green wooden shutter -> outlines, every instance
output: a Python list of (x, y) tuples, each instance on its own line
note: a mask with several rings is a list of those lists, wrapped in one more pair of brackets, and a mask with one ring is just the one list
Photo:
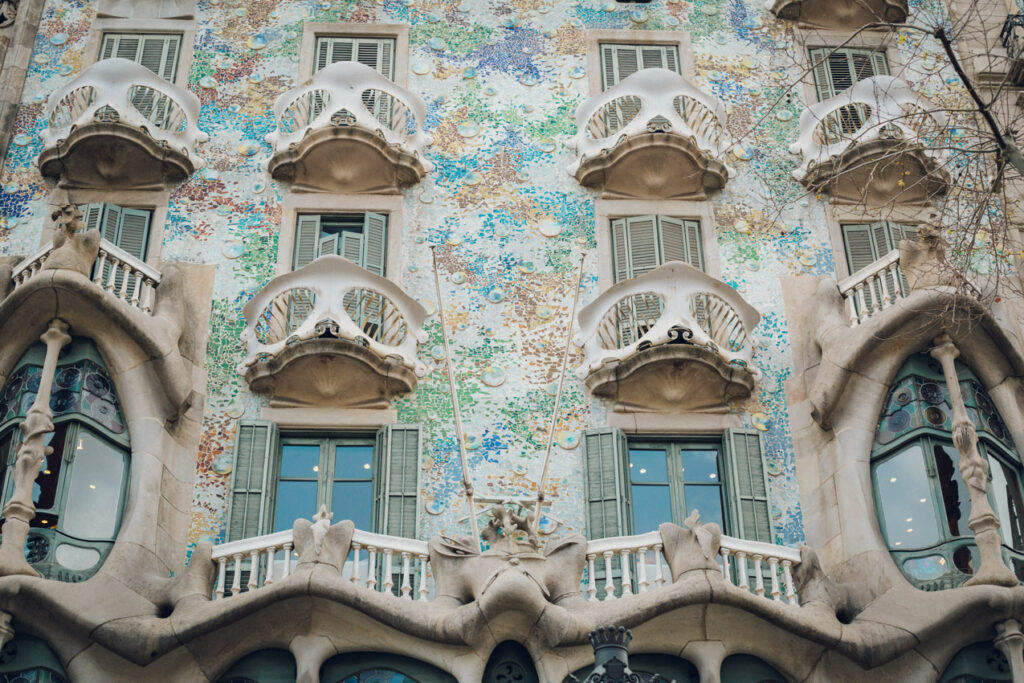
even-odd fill
[(125, 251), (142, 261), (146, 258), (148, 239), (151, 217), (151, 212), (146, 210), (124, 208), (121, 212), (121, 223), (117, 238), (116, 244)]
[(725, 432), (726, 454), (729, 460), (730, 488), (732, 492), (730, 503), (736, 528), (728, 532), (749, 540), (773, 543), (766, 479), (759, 433), (755, 430), (731, 429)]
[(881, 256), (878, 251), (874, 237), (871, 224), (843, 224), (842, 230), (848, 265), (851, 275), (859, 272), (873, 263)]
[(889, 71), (885, 52), (880, 50), (846, 48), (833, 50), (829, 48), (813, 48), (809, 52), (813, 75), (819, 101), (824, 101), (846, 90), (859, 81), (878, 75), (888, 75)]
[(699, 222), (664, 216), (658, 216), (658, 225), (659, 243), (661, 254), (661, 264), (671, 261), (681, 261), (700, 269), (704, 271), (704, 260)]
[(298, 269), (310, 263), (317, 258), (317, 253), (319, 245), (321, 228), (320, 227), (320, 215), (299, 215), (297, 222), (293, 261), (293, 269)]
[(103, 213), (100, 226), (102, 238), (107, 241), (116, 245), (118, 241), (121, 221), (121, 207), (111, 204), (104, 204)]
[(100, 229), (104, 207), (104, 203), (91, 203), (93, 204), (80, 205), (79, 208), (82, 213), (84, 224), (87, 230)]
[(917, 233), (917, 226), (897, 223), (888, 223), (890, 240), (892, 249), (899, 249), (899, 243), (904, 239), (908, 239), (912, 240), (916, 239)]
[(631, 534), (632, 523), (628, 468), (628, 446), (625, 435), (617, 428), (586, 430), (583, 441), (584, 486), (587, 508), (587, 537), (593, 539)]
[(315, 71), (319, 71), (332, 63), (356, 61), (372, 68), (388, 78), (394, 80), (394, 64), (395, 40), (391, 38), (357, 38), (341, 36), (322, 36), (317, 38), (315, 52)]
[(615, 283), (629, 279), (629, 268), (628, 243), (626, 229), (626, 218), (619, 218), (611, 220), (614, 262), (613, 269)]
[(371, 272), (381, 276), (385, 276), (386, 262), (386, 237), (387, 215), (367, 212), (364, 217), (363, 240), (363, 254), (360, 265)]
[(273, 458), (277, 444), (277, 426), (268, 421), (239, 422), (236, 439), (235, 456), (230, 487), (231, 495), (229, 502), (228, 521), (225, 540), (230, 541), (259, 536), (266, 532), (266, 520), (270, 519), (274, 496), (274, 488), (272, 480)]
[(390, 425), (380, 429), (376, 435), (373, 525), (375, 532), (399, 537), (416, 538), (418, 518), (420, 479), (419, 452), (420, 432), (418, 426), (402, 425)]
[(648, 272), (661, 265), (657, 232), (657, 217), (653, 215), (630, 217), (626, 219), (627, 227), (627, 237), (629, 264), (629, 277), (633, 278)]
[(332, 255), (338, 254), (339, 236), (337, 233), (333, 233), (319, 239), (317, 256)]
[(351, 231), (345, 231), (341, 233), (340, 249), (339, 254), (345, 258), (361, 266), (363, 261), (363, 234)]

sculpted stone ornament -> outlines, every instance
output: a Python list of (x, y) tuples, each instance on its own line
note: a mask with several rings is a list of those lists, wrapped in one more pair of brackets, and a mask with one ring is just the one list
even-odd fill
[(995, 624), (997, 635), (994, 640), (994, 644), (1006, 658), (1010, 666), (1014, 681), (1024, 680), (1024, 634), (1021, 630), (1021, 623), (1015, 619), (1009, 619)]
[(328, 511), (324, 504), (311, 521), (301, 518), (296, 520), (293, 526), (293, 536), (295, 549), (299, 556), (296, 568), (312, 564), (329, 564), (341, 572), (350, 550), (355, 524), (347, 519), (332, 526), (333, 513)]
[(951, 264), (947, 261), (946, 254), (948, 245), (937, 227), (927, 224), (923, 224), (917, 228), (917, 239), (904, 239), (898, 245), (900, 256), (900, 268), (912, 292), (926, 287), (945, 286), (956, 286), (964, 284), (963, 279), (957, 276)]
[(35, 516), (36, 511), (32, 495), (34, 482), (47, 458), (53, 451), (52, 447), (45, 444), (46, 435), (52, 432), (54, 428), (50, 403), (53, 382), (59, 352), (72, 338), (67, 334), (68, 326), (66, 322), (55, 318), (40, 338), (46, 344), (46, 352), (37, 395), (20, 428), (23, 435), (21, 444), (18, 449), (13, 471), (14, 489), (12, 496), (3, 509), (4, 521), (0, 546), (0, 576), (17, 574), (40, 576), (25, 560), (24, 548), (30, 522)]
[(18, 0), (2, 0), (0, 3), (0, 28), (5, 28), (13, 24), (16, 18), (18, 6)]
[(873, 598), (868, 588), (854, 584), (837, 582), (825, 574), (816, 553), (810, 546), (805, 545), (800, 548), (801, 561), (794, 571), (794, 579), (802, 607), (823, 608), (844, 623), (848, 623), (856, 617)]
[(661, 523), (659, 530), (664, 546), (664, 555), (669, 566), (674, 581), (687, 572), (698, 571), (721, 570), (716, 560), (721, 544), (722, 531), (719, 525), (715, 523), (701, 524), (698, 510), (694, 510), (684, 521), (684, 527), (671, 523)]
[(629, 668), (628, 647), (632, 638), (631, 632), (623, 626), (606, 626), (597, 628), (589, 633), (588, 636), (595, 653), (595, 669), (581, 681), (574, 676), (570, 676), (565, 680), (577, 683), (666, 683), (664, 678), (657, 674), (636, 674)]
[(60, 207), (51, 213), (51, 217), (55, 224), (56, 231), (53, 238), (53, 249), (47, 257), (42, 267), (43, 270), (67, 269), (76, 271), (91, 278), (93, 266), (98, 254), (101, 236), (97, 229), (87, 230), (82, 218), (82, 213), (76, 205), (68, 204)]

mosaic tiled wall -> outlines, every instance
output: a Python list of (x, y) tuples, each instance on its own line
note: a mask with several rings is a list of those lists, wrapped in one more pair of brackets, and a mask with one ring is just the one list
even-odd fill
[[(474, 482), (479, 492), (527, 493), (539, 474), (579, 254), (588, 253), (582, 303), (597, 295), (594, 197), (567, 174), (575, 110), (588, 96), (584, 31), (591, 28), (687, 31), (692, 39), (696, 85), (728, 103), (732, 134), (747, 136), (728, 159), (738, 173), (712, 203), (724, 278), (762, 313), (756, 361), (764, 372), (754, 398), (739, 408), (744, 423), (763, 431), (777, 541), (793, 544), (803, 536), (784, 386), (792, 367), (778, 278), (798, 274), (833, 274), (833, 257), (820, 200), (805, 196), (790, 174), (797, 161), (786, 150), (796, 137), (802, 91), (786, 99), (783, 88), (799, 78), (791, 28), (764, 10), (764, 0), (660, 0), (634, 7), (603, 0), (359, 0), (200, 0), (189, 86), (203, 100), (200, 126), (211, 138), (200, 150), (208, 164), (172, 193), (163, 247), (164, 259), (218, 265), (208, 357), (208, 402), (198, 467), (191, 539), (195, 542), (221, 537), (237, 419), (258, 416), (262, 402), (248, 392), (235, 367), (243, 356), (241, 308), (272, 276), (281, 223), (282, 186), (268, 179), (260, 164), (271, 152), (263, 137), (274, 128), (271, 107), (276, 97), (297, 83), (303, 21), (407, 23), (411, 26), (409, 88), (426, 100), (434, 172), (406, 193), (400, 283), (432, 313), (436, 308), (428, 245), (443, 244), (439, 250)], [(12, 144), (2, 171), (0, 250), (25, 255), (38, 248), (48, 188), (35, 169), (45, 96), (79, 72), (96, 4), (85, 0), (49, 0), (43, 19)], [(460, 474), (436, 315), (427, 323), (431, 339), (420, 351), (432, 370), (413, 394), (396, 402), (400, 421), (425, 426), (423, 536), (456, 529), (463, 512), (458, 485)], [(606, 409), (570, 374), (559, 423), (552, 472), (556, 534), (583, 529), (580, 431), (606, 423)], [(912, 11), (938, 11), (912, 2)]]

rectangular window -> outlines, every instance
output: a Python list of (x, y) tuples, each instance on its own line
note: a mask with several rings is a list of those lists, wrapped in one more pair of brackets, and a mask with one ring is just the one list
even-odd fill
[(377, 275), (385, 276), (387, 215), (367, 212), (347, 214), (305, 214), (298, 216), (293, 261), (294, 269), (301, 268), (321, 256), (332, 254), (342, 256)]
[(695, 220), (665, 216), (647, 215), (611, 219), (614, 269), (614, 280), (618, 282), (639, 276), (671, 261), (681, 261), (704, 271), (704, 258), (700, 223)]
[(818, 101), (827, 100), (852, 87), (856, 82), (880, 75), (889, 75), (889, 67), (886, 53), (882, 50), (876, 50), (865, 48), (845, 48), (835, 49), (824, 47), (811, 49), (809, 53)]
[(855, 274), (871, 265), (884, 256), (898, 248), (899, 242), (904, 239), (915, 239), (917, 226), (885, 221), (866, 224), (845, 224), (841, 226), (850, 275)]
[(721, 442), (681, 440), (648, 441), (630, 439), (629, 444), (629, 466), (634, 533), (643, 533), (656, 530), (661, 523), (671, 521), (680, 525), (693, 510), (699, 511), (702, 522), (715, 522), (728, 531), (723, 505), (723, 488)]
[(650, 68), (664, 68), (680, 74), (680, 59), (677, 45), (623, 44), (601, 43), (600, 49), (602, 76), (602, 89), (607, 90), (639, 70)]
[[(181, 36), (174, 34), (144, 34), (108, 33), (104, 35), (99, 59), (122, 58), (138, 63), (170, 83), (175, 83), (181, 46)], [(169, 98), (156, 92), (151, 88), (136, 85), (130, 89), (129, 96), (132, 103), (144, 117), (162, 129), (166, 126), (172, 108)]]
[[(95, 203), (79, 206), (87, 229), (96, 229), (100, 231), (102, 239), (141, 262), (145, 262), (147, 254), (152, 212), (148, 210), (122, 207), (108, 203)], [(112, 264), (104, 259), (102, 274), (92, 273), (94, 279), (100, 274), (100, 283), (105, 285), (110, 283)], [(113, 275), (113, 292), (120, 292), (124, 278), (124, 270), (119, 268)], [(129, 302), (135, 294), (136, 284), (134, 278), (129, 278), (126, 291)]]
[[(339, 62), (356, 62), (366, 65), (390, 80), (394, 81), (394, 69), (396, 42), (395, 38), (330, 36), (316, 36), (314, 71), (319, 71), (331, 64)], [(363, 103), (378, 121), (386, 125), (391, 125), (393, 106), (393, 97), (378, 91), (367, 91), (362, 94)], [(314, 99), (312, 117), (319, 115), (325, 105), (318, 99)]]

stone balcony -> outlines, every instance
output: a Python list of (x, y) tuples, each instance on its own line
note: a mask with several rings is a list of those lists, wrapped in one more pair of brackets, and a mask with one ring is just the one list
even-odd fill
[(268, 172), (276, 180), (291, 182), (294, 189), (342, 193), (396, 192), (421, 180), (434, 167), (424, 156), (424, 150), (433, 140), (423, 129), (426, 114), (425, 105), (419, 97), (389, 80), (365, 65), (351, 62), (339, 62), (322, 69), (306, 84), (288, 91), (277, 100), (274, 107), (278, 128), (265, 137), (274, 151), (267, 163)]
[(945, 193), (951, 179), (944, 166), (948, 155), (945, 151), (946, 117), (913, 91), (904, 81), (890, 76), (876, 76), (861, 81), (835, 97), (809, 106), (800, 117), (800, 139), (790, 147), (790, 152), (801, 157), (803, 163), (792, 173), (809, 191), (827, 194), (842, 201), (882, 205), (898, 199), (902, 202), (921, 202)]
[(196, 145), (209, 137), (198, 129), (200, 103), (195, 95), (162, 79), (145, 67), (125, 59), (115, 58), (96, 62), (68, 84), (52, 92), (46, 106), (47, 127), (41, 134), (44, 147), (37, 160), (42, 175), (58, 180), (64, 187), (112, 189), (160, 189), (188, 178), (203, 162), (196, 152)]
[(310, 404), (355, 408), (385, 407), (395, 395), (411, 391), (427, 369), (417, 358), (417, 345), (427, 340), (422, 327), (427, 312), (391, 281), (373, 274), (340, 256), (321, 256), (304, 268), (273, 278), (244, 308), (246, 323), (242, 336), (248, 351), (240, 369), (253, 391), (270, 394), (272, 402), (279, 405), (301, 405)]
[(853, 31), (859, 29), (866, 24), (879, 22), (894, 23), (903, 23), (908, 15), (908, 0), (769, 0), (766, 4), (767, 9), (781, 19), (796, 21), (801, 23), (834, 30)]
[(594, 395), (614, 400), (616, 410), (665, 412), (724, 411), (732, 401), (749, 398), (759, 373), (752, 364), (753, 346), (752, 332), (761, 317), (733, 288), (687, 264), (673, 261), (643, 275), (615, 284), (579, 313), (576, 343), (583, 348), (584, 360), (577, 373)]
[(578, 157), (568, 170), (583, 186), (601, 190), (607, 198), (702, 198), (724, 186), (732, 172), (723, 162), (727, 149), (725, 104), (703, 92), (671, 70), (652, 68), (639, 71), (583, 103), (577, 112), (578, 131), (573, 141)]

